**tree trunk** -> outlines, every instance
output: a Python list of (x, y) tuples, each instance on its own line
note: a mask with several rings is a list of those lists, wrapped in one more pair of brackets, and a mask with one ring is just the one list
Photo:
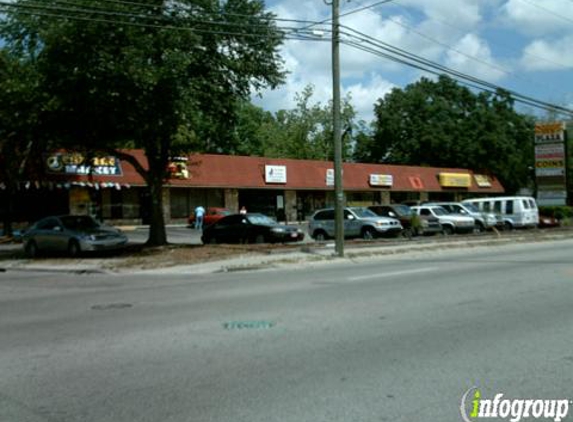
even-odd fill
[(9, 185), (6, 191), (6, 204), (5, 213), (3, 217), (3, 235), (8, 237), (12, 237), (13, 233), (13, 219), (14, 197), (14, 192), (13, 190)]
[(148, 181), (148, 186), (150, 191), (151, 207), (151, 217), (149, 231), (149, 236), (146, 244), (149, 246), (161, 246), (167, 244), (167, 239), (164, 219), (163, 210), (163, 182), (161, 178), (155, 178), (151, 177)]

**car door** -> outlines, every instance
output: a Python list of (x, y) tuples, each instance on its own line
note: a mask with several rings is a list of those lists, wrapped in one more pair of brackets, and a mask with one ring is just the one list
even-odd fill
[(350, 211), (346, 209), (344, 211), (344, 226), (345, 236), (350, 237), (355, 237), (360, 236), (362, 222)]
[(246, 219), (244, 215), (237, 214), (222, 219), (213, 225), (213, 236), (217, 241), (219, 243), (239, 243), (244, 237), (246, 223), (242, 222)]
[(38, 226), (37, 233), (35, 237), (38, 247), (43, 250), (50, 251), (63, 251), (67, 250), (67, 237), (64, 231), (64, 227), (58, 218), (48, 218)]

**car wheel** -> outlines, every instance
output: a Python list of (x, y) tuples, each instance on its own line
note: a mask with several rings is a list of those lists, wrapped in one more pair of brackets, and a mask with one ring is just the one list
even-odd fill
[(414, 234), (414, 230), (410, 228), (402, 230), (401, 235), (402, 233), (402, 237), (406, 238), (409, 240), (411, 240)]
[(504, 230), (507, 231), (511, 231), (513, 230), (513, 226), (510, 222), (506, 221), (505, 223), (504, 221)]
[(375, 230), (369, 227), (367, 227), (363, 229), (362, 234), (362, 238), (365, 240), (373, 240), (375, 237)]
[(76, 257), (81, 253), (81, 249), (79, 243), (75, 240), (70, 240), (69, 244), (68, 245), (68, 255), (71, 257)]
[(316, 231), (313, 236), (316, 241), (321, 242), (325, 241), (327, 238), (327, 236), (325, 232), (321, 230), (317, 231)]
[(484, 224), (480, 222), (476, 222), (475, 227), (475, 231), (479, 233), (482, 233), (486, 231)]
[(33, 240), (31, 240), (26, 243), (25, 247), (25, 251), (26, 255), (30, 258), (34, 258), (38, 256), (39, 251), (36, 242)]
[(264, 235), (260, 234), (255, 237), (255, 242), (256, 244), (260, 244), (265, 243), (265, 239)]
[(449, 225), (445, 225), (444, 227), (443, 225), (443, 233), (446, 235), (450, 235), (454, 234), (454, 227)]

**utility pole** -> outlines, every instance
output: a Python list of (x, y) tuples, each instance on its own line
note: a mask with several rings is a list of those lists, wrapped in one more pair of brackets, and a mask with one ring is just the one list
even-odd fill
[(340, 257), (344, 257), (344, 215), (343, 211), (344, 205), (344, 195), (342, 183), (342, 150), (340, 104), (340, 60), (339, 49), (340, 45), (339, 10), (339, 0), (332, 0), (332, 63), (333, 85), (333, 133), (334, 155), (334, 171), (335, 193), (335, 248), (336, 254)]
[(340, 36), (339, 13), (339, 6), (340, 0), (324, 0), (326, 4), (332, 5), (332, 68), (333, 90), (333, 136), (334, 158), (334, 174), (335, 196), (335, 253), (340, 257), (344, 257), (344, 198), (342, 170), (342, 149), (341, 118), (340, 111), (341, 107), (340, 82)]

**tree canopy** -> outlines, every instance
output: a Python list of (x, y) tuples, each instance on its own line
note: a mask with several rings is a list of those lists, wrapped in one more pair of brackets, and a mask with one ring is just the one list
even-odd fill
[[(308, 85), (299, 93), (295, 97), (296, 106), (289, 110), (282, 109), (274, 113), (266, 111), (250, 103), (246, 103), (241, 107), (236, 124), (236, 137), (241, 140), (239, 149), (232, 152), (240, 154), (299, 159), (332, 160), (334, 151), (333, 143), (332, 110), (332, 101), (325, 104), (318, 102), (313, 102), (314, 89), (313, 85)], [(351, 103), (351, 97), (346, 97), (343, 101), (341, 108), (342, 127), (344, 132), (343, 141), (343, 154), (345, 158), (351, 158), (352, 142), (353, 134), (361, 127), (355, 121), (356, 113)]]
[[(166, 240), (162, 210), (162, 185), (168, 174), (167, 170), (170, 157), (196, 149), (211, 151), (226, 147), (234, 139), (225, 129), (234, 118), (237, 102), (248, 98), (252, 90), (275, 87), (283, 81), (284, 75), (278, 49), (284, 37), (276, 26), (272, 14), (265, 10), (263, 0), (182, 0), (175, 2), (160, 0), (141, 0), (137, 2), (111, 2), (103, 0), (76, 0), (72, 3), (58, 0), (17, 0), (6, 7), (1, 36), (6, 40), (5, 48), (25, 61), (33, 57), (33, 66), (41, 74), (42, 90), (49, 99), (49, 112), (53, 137), (70, 146), (79, 146), (104, 152), (115, 150), (115, 154), (131, 162), (147, 181), (152, 200), (149, 244), (164, 244)], [(133, 147), (145, 150), (149, 168), (118, 151), (128, 140)]]
[(380, 162), (413, 165), (466, 168), (498, 177), (508, 192), (514, 192), (526, 185), (531, 177), (530, 167), (533, 161), (533, 133), (534, 123), (532, 118), (515, 112), (511, 96), (502, 90), (493, 94), (484, 92), (477, 94), (442, 75), (436, 82), (425, 78), (402, 89), (395, 89), (378, 101), (375, 107), (374, 137), (362, 137), (356, 146), (355, 155), (356, 160), (366, 162)]

